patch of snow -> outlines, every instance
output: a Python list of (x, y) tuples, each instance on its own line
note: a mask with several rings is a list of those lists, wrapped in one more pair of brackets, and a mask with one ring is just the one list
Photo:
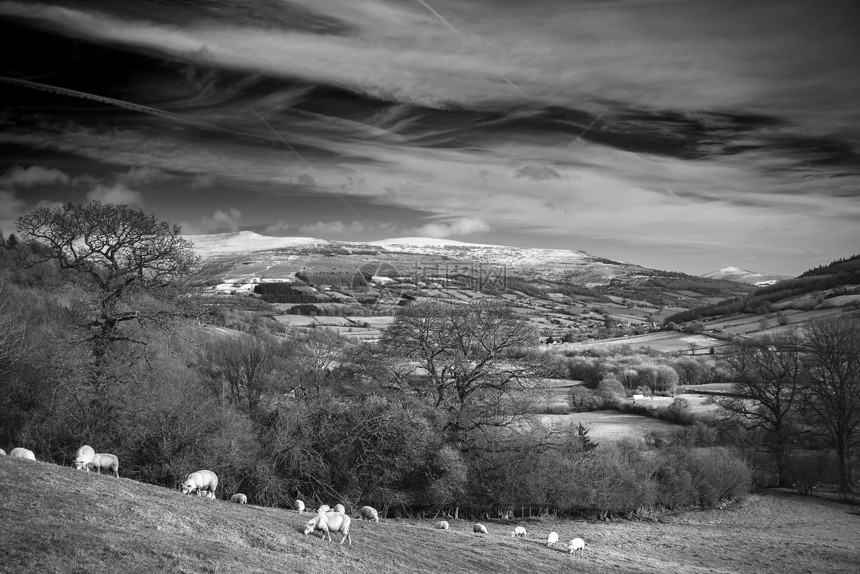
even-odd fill
[(267, 250), (306, 245), (323, 245), (331, 243), (326, 240), (308, 237), (278, 237), (266, 236), (248, 231), (239, 231), (241, 232), (204, 235), (184, 235), (183, 238), (193, 242), (195, 250), (204, 255), (229, 254)]

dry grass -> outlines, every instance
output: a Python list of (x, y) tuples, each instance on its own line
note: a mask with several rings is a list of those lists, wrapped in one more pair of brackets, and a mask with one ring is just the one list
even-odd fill
[[(754, 497), (721, 511), (679, 513), (653, 522), (598, 522), (531, 519), (514, 522), (487, 522), (489, 535), (473, 535), (470, 521), (451, 521), (451, 531), (432, 530), (432, 521), (384, 520), (378, 524), (354, 522), (352, 547), (301, 535), (300, 529), (308, 517), (290, 511), (180, 496), (176, 491), (51, 465), (1, 457), (0, 462), (0, 572), (70, 573), (75, 572), (203, 572), (248, 573), (265, 572), (332, 573), (491, 572), (522, 573), (566, 571), (604, 573), (761, 573), (808, 572), (817, 574), (855, 572), (860, 559), (860, 517), (856, 506), (780, 492)], [(561, 549), (546, 549), (544, 539), (551, 529), (560, 533), (561, 543), (579, 536), (587, 542), (585, 558), (573, 558)], [(523, 524), (530, 532), (525, 540), (509, 537), (514, 525)]]

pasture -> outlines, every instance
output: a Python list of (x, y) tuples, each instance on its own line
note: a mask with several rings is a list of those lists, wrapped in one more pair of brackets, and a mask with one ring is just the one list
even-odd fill
[(571, 350), (580, 351), (599, 348), (610, 350), (615, 347), (629, 346), (635, 349), (641, 347), (647, 347), (657, 351), (666, 353), (675, 352), (690, 352), (691, 345), (695, 346), (697, 354), (701, 354), (713, 347), (725, 346), (726, 342), (718, 338), (674, 331), (659, 331), (646, 334), (576, 343), (565, 343), (553, 346), (551, 351), (560, 352)]
[(543, 424), (559, 430), (567, 426), (582, 424), (589, 433), (589, 437), (596, 443), (614, 442), (625, 439), (641, 440), (647, 432), (655, 432), (667, 433), (681, 427), (673, 423), (664, 420), (613, 410), (603, 410), (590, 412), (563, 414), (547, 414), (537, 415), (538, 420)]
[[(752, 496), (723, 510), (678, 512), (661, 516), (658, 521), (608, 522), (546, 518), (483, 521), (489, 532), (485, 535), (472, 534), (472, 521), (449, 519), (451, 531), (433, 530), (433, 520), (384, 519), (377, 524), (353, 520), (352, 545), (323, 541), (316, 535), (303, 536), (301, 529), (309, 516), (286, 510), (253, 506), (181, 495), (177, 491), (48, 464), (0, 457), (0, 555), (0, 571), (8, 573), (142, 572), (228, 572), (241, 574), (281, 572), (320, 574), (349, 571), (358, 574), (418, 572), (461, 573), (522, 573), (571, 571), (597, 574), (670, 573), (781, 574), (785, 572), (813, 572), (823, 574), (854, 572), (860, 559), (860, 517), (856, 506), (778, 491)], [(572, 557), (561, 547), (574, 536), (586, 540), (584, 558)], [(560, 533), (560, 548), (547, 548), (544, 541), (551, 530)], [(516, 524), (528, 529), (526, 539), (514, 539), (509, 535)]]

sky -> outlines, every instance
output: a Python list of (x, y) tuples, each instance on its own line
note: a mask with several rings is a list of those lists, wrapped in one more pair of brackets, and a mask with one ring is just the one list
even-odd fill
[(359, 241), (406, 236), (438, 237), (469, 242), (579, 250), (652, 268), (701, 274), (729, 266), (788, 276), (860, 251), (860, 8), (855, 0), (273, 0), (0, 1), (0, 231), (15, 232), (15, 219), (34, 207), (95, 200), (133, 205), (196, 234), (250, 230), (261, 234)]

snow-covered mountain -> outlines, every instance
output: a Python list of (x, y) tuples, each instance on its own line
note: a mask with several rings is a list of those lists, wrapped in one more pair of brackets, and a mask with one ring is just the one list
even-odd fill
[(390, 261), (397, 266), (434, 265), (450, 262), (504, 266), (510, 271), (522, 276), (555, 280), (575, 279), (582, 284), (601, 284), (615, 278), (642, 273), (644, 268), (627, 263), (593, 256), (581, 251), (556, 249), (527, 248), (462, 242), (453, 240), (421, 237), (394, 238), (367, 242), (332, 241), (307, 237), (270, 237), (247, 231), (210, 235), (190, 235), (184, 236), (193, 242), (195, 249), (203, 259), (237, 257), (271, 263), (275, 260), (302, 263), (304, 269), (314, 268), (327, 271), (354, 266), (356, 262), (373, 260)]
[(702, 277), (713, 279), (726, 280), (757, 286), (763, 286), (770, 285), (782, 280), (790, 278), (789, 276), (760, 273), (746, 270), (733, 266), (729, 266), (713, 272), (702, 275)]

